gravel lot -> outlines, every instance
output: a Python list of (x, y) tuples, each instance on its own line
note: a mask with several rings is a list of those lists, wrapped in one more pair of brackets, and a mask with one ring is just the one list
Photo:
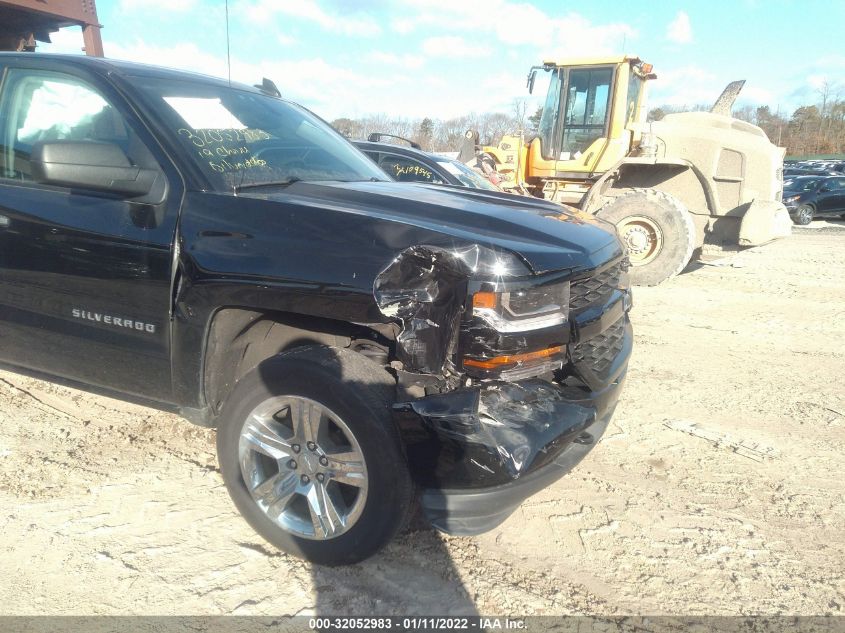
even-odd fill
[(634, 299), (635, 350), (622, 402), (604, 440), (573, 474), (530, 500), (499, 529), (477, 538), (450, 538), (421, 527), (405, 533), (374, 559), (344, 570), (314, 568), (267, 547), (236, 514), (216, 468), (212, 433), (164, 413), (49, 384), (6, 371), (0, 372), (0, 604), (1, 614), (473, 614), (842, 614), (845, 609), (845, 386), (845, 224), (817, 222), (776, 244), (732, 254), (709, 254), (709, 261), (656, 288), (637, 289)]

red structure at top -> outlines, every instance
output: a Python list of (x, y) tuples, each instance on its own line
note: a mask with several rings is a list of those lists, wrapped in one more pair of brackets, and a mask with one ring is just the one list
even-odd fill
[(38, 42), (50, 42), (50, 34), (61, 28), (71, 26), (79, 26), (82, 30), (85, 54), (93, 56), (104, 56), (100, 30), (102, 26), (97, 19), (95, 0), (0, 0), (0, 50), (22, 51), (35, 49)]

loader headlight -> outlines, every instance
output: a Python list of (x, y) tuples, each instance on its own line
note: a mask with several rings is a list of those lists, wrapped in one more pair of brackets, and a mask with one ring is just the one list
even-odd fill
[(569, 311), (570, 285), (567, 281), (558, 283), (500, 292), (483, 291), (473, 294), (473, 315), (482, 319), (497, 331), (507, 333), (534, 330), (567, 323)]

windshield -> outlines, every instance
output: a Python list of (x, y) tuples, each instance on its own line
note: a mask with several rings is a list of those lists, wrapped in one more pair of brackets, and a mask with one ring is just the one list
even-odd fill
[(258, 93), (211, 83), (137, 77), (134, 82), (156, 112), (161, 112), (169, 132), (182, 146), (190, 158), (205, 175), (215, 191), (230, 191), (235, 187), (269, 184), (284, 184), (297, 181), (352, 181), (387, 180), (386, 174), (322, 120), (297, 105)]
[(472, 188), (476, 188), (495, 191), (500, 190), (486, 178), (466, 165), (456, 160), (451, 160), (437, 159), (438, 164), (457, 178), (462, 185)]
[(822, 179), (814, 178), (801, 177), (790, 180), (785, 183), (785, 190), (794, 191), (814, 191)]

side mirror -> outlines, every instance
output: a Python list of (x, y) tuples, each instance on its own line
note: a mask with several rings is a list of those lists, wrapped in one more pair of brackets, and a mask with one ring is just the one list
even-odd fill
[(160, 172), (156, 170), (132, 166), (127, 156), (119, 146), (112, 143), (93, 141), (42, 141), (33, 146), (30, 161), (33, 178), (37, 183), (92, 190), (116, 194), (134, 198), (147, 195), (151, 192)]

